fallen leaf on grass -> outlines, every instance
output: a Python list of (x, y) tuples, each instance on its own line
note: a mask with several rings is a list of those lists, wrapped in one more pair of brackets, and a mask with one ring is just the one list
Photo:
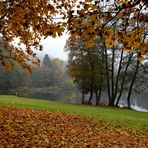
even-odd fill
[(133, 147), (146, 148), (148, 145), (148, 133), (141, 133), (120, 129), (122, 128), (115, 128), (107, 125), (101, 120), (94, 120), (91, 118), (57, 112), (37, 111), (29, 109), (20, 109), (4, 108), (0, 108), (0, 148), (7, 147), (13, 147), (17, 148), (24, 147), (79, 147), (94, 147), (92, 148), (99, 147), (103, 148), (112, 147), (130, 147), (135, 148)]

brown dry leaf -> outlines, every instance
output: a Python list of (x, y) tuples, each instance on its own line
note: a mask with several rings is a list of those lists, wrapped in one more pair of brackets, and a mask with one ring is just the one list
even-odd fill
[(4, 108), (0, 108), (0, 147), (13, 147), (17, 148), (24, 147), (49, 147), (53, 148), (60, 147), (89, 147), (93, 148), (98, 147), (104, 148), (109, 147), (115, 148), (122, 147), (124, 148), (129, 147), (135, 148), (133, 147), (145, 148), (148, 146), (148, 142), (147, 137), (148, 137), (148, 133), (138, 133), (130, 131), (126, 131), (122, 129), (118, 128), (114, 128), (105, 124), (102, 120), (95, 120), (89, 117), (85, 117), (57, 112), (35, 111), (31, 109), (22, 109)]

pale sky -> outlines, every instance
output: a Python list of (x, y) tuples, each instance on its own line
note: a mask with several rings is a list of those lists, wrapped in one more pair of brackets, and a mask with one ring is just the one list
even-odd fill
[[(38, 57), (43, 58), (45, 54), (47, 54), (52, 58), (58, 58), (65, 61), (68, 59), (67, 53), (65, 52), (64, 51), (64, 47), (66, 43), (66, 41), (68, 38), (68, 34), (64, 33), (61, 37), (57, 37), (55, 38), (49, 37), (45, 39), (42, 39), (41, 43), (43, 46), (43, 51), (32, 50), (37, 53)], [(19, 44), (19, 39), (16, 38), (13, 43), (13, 44), (17, 46), (18, 42)], [(24, 49), (25, 49), (25, 46), (21, 44), (21, 48)]]
[(68, 53), (64, 52), (64, 47), (66, 43), (66, 40), (68, 37), (69, 36), (65, 33), (60, 37), (55, 38), (49, 37), (41, 41), (41, 43), (43, 46), (43, 51), (39, 53), (43, 54), (42, 53), (48, 54), (50, 57), (56, 58), (57, 57), (63, 60), (67, 60), (67, 54)]

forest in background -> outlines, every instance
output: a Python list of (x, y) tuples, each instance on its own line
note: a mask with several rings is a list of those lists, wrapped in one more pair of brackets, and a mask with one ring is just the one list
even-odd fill
[[(79, 83), (75, 82), (74, 80), (74, 83), (72, 79), (68, 74), (68, 66), (69, 66), (67, 62), (59, 59), (57, 58), (50, 58), (50, 56), (46, 54), (42, 60), (40, 66), (34, 65), (30, 63), (32, 69), (32, 73), (29, 73), (23, 69), (20, 65), (17, 65), (13, 70), (9, 71), (6, 70), (1, 67), (2, 71), (0, 73), (0, 94), (12, 95), (28, 97), (32, 98), (45, 99), (49, 100), (66, 102), (70, 103), (74, 103), (78, 104), (82, 103), (82, 99), (83, 93)], [(134, 85), (137, 87), (134, 87), (133, 92), (131, 96), (131, 104), (134, 106), (139, 106), (146, 109), (148, 108), (147, 93), (147, 87), (143, 88), (142, 86), (146, 86), (144, 85), (147, 84), (146, 77), (145, 79), (139, 76), (142, 79), (137, 79), (139, 83), (135, 83), (138, 84), (142, 84), (140, 85)], [(108, 104), (108, 97), (107, 90), (105, 82), (105, 75), (103, 75), (104, 79), (101, 83), (99, 82), (98, 81), (98, 86), (99, 84), (103, 83), (101, 92), (98, 104), (103, 105)], [(90, 92), (89, 89), (89, 84), (87, 80), (87, 87), (88, 91), (84, 93), (84, 103), (87, 104), (91, 95), (91, 101), (90, 104), (96, 104), (96, 97), (94, 91), (92, 95), (92, 97)], [(126, 103), (127, 89), (126, 89), (128, 82), (124, 87), (123, 92), (120, 103), (119, 102), (120, 106), (126, 106), (127, 102)], [(87, 60), (87, 66), (83, 66), (85, 71), (83, 71), (83, 76), (84, 74), (88, 77), (91, 78), (91, 71), (86, 71), (89, 70), (89, 60)], [(97, 64), (95, 68), (97, 73), (92, 76), (98, 76), (100, 75), (99, 71), (103, 72), (101, 68), (99, 66), (98, 61), (94, 60), (94, 64)], [(127, 79), (133, 72), (134, 71), (129, 71), (129, 75), (127, 75)], [(82, 71), (77, 70), (75, 72), (77, 71), (77, 73), (82, 74)], [(66, 50), (66, 45), (65, 48)], [(85, 63), (80, 63), (83, 64)], [(81, 78), (80, 76), (79, 79)]]
[(31, 64), (32, 73), (29, 73), (23, 69), (20, 65), (16, 65), (14, 69), (9, 71), (4, 69), (1, 67), (2, 71), (0, 73), (0, 93), (3, 94), (10, 94), (18, 96), (23, 96), (27, 97), (44, 99), (61, 101), (70, 102), (75, 102), (77, 89), (76, 88), (72, 81), (67, 74), (66, 69), (66, 62), (61, 60), (57, 58), (51, 58), (47, 55), (46, 54), (41, 62), (40, 66)]

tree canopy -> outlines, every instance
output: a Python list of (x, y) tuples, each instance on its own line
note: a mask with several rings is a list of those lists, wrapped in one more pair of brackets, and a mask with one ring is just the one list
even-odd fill
[[(102, 5), (100, 1), (86, 1), (80, 2), (77, 6), (77, 13), (75, 13), (69, 21), (71, 22), (68, 27), (70, 34), (69, 41), (67, 42), (69, 54), (69, 64), (68, 69), (70, 74), (76, 83), (80, 82), (81, 89), (87, 89), (91, 83), (91, 79), (87, 80), (84, 76), (87, 76), (93, 72), (93, 69), (89, 69), (89, 58), (86, 58), (86, 56), (90, 57), (93, 53), (90, 49), (96, 46), (95, 51), (100, 56), (104, 58), (103, 62), (106, 73), (103, 74), (107, 82), (107, 90), (109, 102), (109, 105), (118, 105), (120, 99), (123, 93), (125, 85), (128, 89), (128, 93), (127, 98), (128, 106), (130, 109), (130, 98), (132, 89), (135, 82), (138, 71), (141, 61), (145, 60), (147, 57), (148, 34), (147, 30), (148, 26), (147, 19), (147, 5), (146, 1), (111, 1)], [(129, 66), (132, 62), (136, 64), (136, 68), (132, 70), (132, 74), (130, 78), (131, 82), (128, 81), (128, 85), (126, 84), (128, 72), (131, 71), (131, 66)], [(94, 72), (92, 77), (96, 76), (98, 79), (98, 72)], [(97, 67), (100, 63), (96, 60), (97, 66), (93, 63), (93, 67)], [(97, 85), (101, 83), (98, 81)], [(76, 40), (81, 39), (79, 42)], [(95, 59), (93, 54), (93, 60)], [(98, 40), (100, 42), (95, 42)]]
[[(6, 61), (8, 57), (20, 62), (21, 63), (25, 62), (33, 57), (36, 57), (36, 54), (31, 50), (34, 48), (41, 51), (44, 47), (40, 43), (41, 39), (50, 36), (54, 37), (59, 36), (67, 29), (70, 34), (70, 36), (74, 36), (78, 35), (85, 39), (85, 46), (89, 48), (94, 45), (94, 40), (97, 37), (101, 38), (104, 37), (105, 39), (105, 43), (107, 48), (114, 46), (116, 42), (119, 42), (123, 48), (130, 52), (132, 52), (134, 48), (139, 48), (138, 59), (143, 59), (142, 54), (148, 51), (148, 47), (147, 38), (143, 39), (143, 35), (147, 33), (143, 31), (145, 27), (146, 29), (148, 23), (147, 12), (147, 7), (148, 5), (147, 0), (117, 0), (111, 3), (111, 6), (101, 6), (100, 1), (94, 0), (85, 0), (81, 1), (71, 0), (30, 0), (0, 0), (0, 34), (3, 44), (9, 44), (18, 39), (19, 41), (18, 45), (10, 48), (5, 48), (8, 54), (6, 57), (4, 54), (0, 53), (1, 60)], [(113, 34), (113, 26), (115, 22), (119, 29)], [(20, 48), (22, 43), (25, 45), (25, 51)], [(37, 64), (37, 61), (32, 63)]]
[[(42, 37), (46, 38), (46, 37), (50, 36), (54, 37), (62, 35), (65, 29), (66, 25), (64, 21), (63, 20), (68, 17), (68, 12), (73, 8), (76, 1), (70, 0), (72, 1), (66, 0), (62, 1), (58, 0), (59, 1), (41, 0), (1, 0), (0, 3), (0, 32), (1, 42), (7, 54), (7, 56), (5, 56), (1, 51), (0, 56), (0, 57), (2, 61), (6, 61), (6, 59), (8, 63), (12, 63), (7, 59), (13, 59), (21, 64), (30, 60), (36, 58), (36, 54), (31, 50), (34, 48), (38, 50), (42, 50), (44, 48), (43, 47), (40, 43)], [(17, 39), (18, 41), (18, 45), (13, 46), (13, 48), (9, 45), (7, 44), (12, 44)], [(55, 17), (56, 17), (58, 16), (62, 17), (59, 22), (54, 21)], [(25, 45), (25, 51), (21, 49), (21, 44)], [(33, 64), (37, 64), (39, 62), (37, 61), (33, 61)], [(5, 66), (9, 65), (5, 62), (4, 63), (4, 67)], [(25, 68), (28, 68), (27, 65), (24, 65)]]

